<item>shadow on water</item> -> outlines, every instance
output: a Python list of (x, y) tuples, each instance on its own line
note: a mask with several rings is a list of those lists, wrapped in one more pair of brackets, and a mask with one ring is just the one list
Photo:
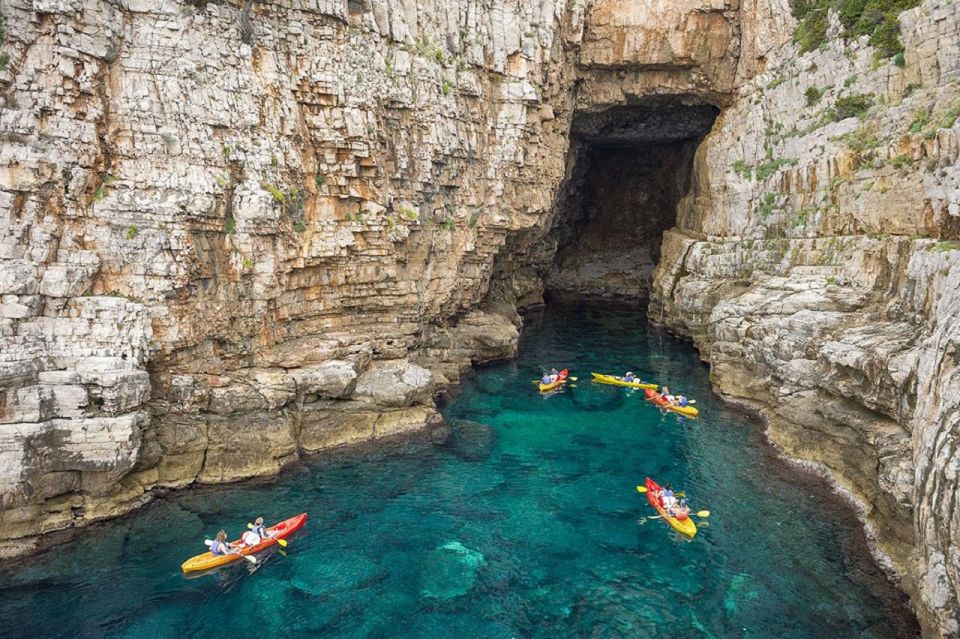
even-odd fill
[[(171, 493), (135, 515), (91, 528), (72, 542), (40, 555), (5, 564), (0, 572), (0, 620), (16, 620), (3, 637), (231, 637), (245, 634), (354, 637), (915, 637), (918, 629), (903, 600), (868, 556), (866, 540), (850, 509), (833, 497), (824, 481), (777, 461), (757, 425), (710, 394), (706, 369), (689, 346), (648, 328), (638, 309), (593, 305), (556, 305), (527, 319), (518, 360), (475, 370), (441, 408), (451, 422), (451, 438), (444, 446), (399, 445), (387, 451), (366, 448), (297, 465), (276, 479)], [(178, 566), (221, 527), (237, 534), (258, 513), (273, 521), (305, 510), (311, 514), (306, 527), (284, 552), (271, 551), (254, 571), (245, 562), (196, 579), (183, 579)], [(658, 519), (634, 487), (647, 475), (685, 490), (694, 509), (711, 510), (693, 541), (682, 538)], [(590, 383), (590, 371), (620, 373), (630, 370), (696, 397), (702, 416), (695, 421), (659, 411), (635, 391)], [(577, 387), (544, 400), (531, 382), (543, 368), (557, 365), (580, 377)]]

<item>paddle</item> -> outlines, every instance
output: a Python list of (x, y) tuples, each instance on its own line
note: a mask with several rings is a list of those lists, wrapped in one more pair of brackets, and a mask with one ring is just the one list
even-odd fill
[[(256, 557), (249, 555), (244, 555), (240, 554), (238, 550), (231, 550), (226, 554), (234, 554), (239, 556), (246, 560), (255, 565), (258, 563)], [(207, 539), (204, 542), (208, 547), (212, 545), (213, 540)]]
[[(276, 541), (281, 547), (285, 547), (289, 544), (288, 543), (285, 539), (279, 538), (281, 539), (276, 539)], [(247, 528), (252, 530), (255, 526), (251, 523), (247, 523)]]

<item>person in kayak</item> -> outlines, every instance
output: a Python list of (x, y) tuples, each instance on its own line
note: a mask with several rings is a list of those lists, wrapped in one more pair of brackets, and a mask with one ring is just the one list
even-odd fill
[(685, 407), (688, 405), (689, 401), (684, 395), (681, 394), (677, 396), (677, 404), (681, 407)]
[(673, 515), (676, 519), (681, 520), (685, 519), (689, 516), (690, 510), (689, 506), (687, 504), (685, 499), (681, 499), (678, 506), (674, 510)]
[(559, 376), (559, 371), (555, 368), (551, 368), (550, 375), (550, 383), (556, 382), (558, 380)]
[(243, 543), (246, 547), (251, 547), (255, 546), (261, 542), (261, 537), (255, 531), (251, 530), (247, 530), (241, 535), (241, 539)]
[(210, 545), (210, 551), (213, 555), (218, 556), (229, 554), (236, 553), (237, 549), (235, 545), (227, 541), (227, 534), (224, 530), (220, 530), (217, 534), (215, 540)]
[(541, 380), (541, 384), (547, 385), (552, 383), (551, 376), (547, 373), (545, 372)]
[(257, 517), (251, 529), (251, 531), (257, 534), (261, 540), (273, 537), (273, 534), (268, 531), (267, 530), (264, 525), (264, 520), (262, 516), (261, 517)]
[(671, 513), (676, 504), (676, 499), (672, 490), (668, 485), (664, 488), (662, 497), (663, 507), (668, 511), (666, 512)]
[(631, 382), (638, 381), (633, 372), (628, 372), (622, 377), (623, 381), (627, 382)]
[(661, 393), (661, 397), (670, 405), (676, 405), (676, 399), (670, 392), (668, 387), (664, 386)]

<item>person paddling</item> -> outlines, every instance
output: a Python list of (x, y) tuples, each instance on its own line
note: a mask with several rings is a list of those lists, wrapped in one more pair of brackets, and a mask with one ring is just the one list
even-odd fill
[(670, 405), (675, 405), (676, 399), (670, 392), (668, 387), (664, 386), (661, 393), (661, 397)]
[(627, 372), (623, 377), (623, 381), (628, 382), (632, 382), (637, 381), (637, 379), (634, 374), (633, 372)]
[(215, 540), (210, 543), (210, 551), (213, 555), (218, 556), (235, 553), (237, 552), (237, 547), (233, 544), (227, 541), (227, 534), (224, 530), (220, 530), (217, 534)]
[(264, 519), (261, 515), (261, 517), (257, 517), (250, 531), (257, 534), (261, 540), (273, 537), (273, 534), (266, 529), (264, 525)]
[(552, 383), (557, 381), (559, 377), (559, 371), (555, 368), (551, 368), (550, 375), (550, 382)]

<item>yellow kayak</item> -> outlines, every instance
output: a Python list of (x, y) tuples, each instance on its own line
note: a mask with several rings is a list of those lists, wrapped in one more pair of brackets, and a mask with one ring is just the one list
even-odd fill
[[(658, 498), (654, 496), (655, 491), (659, 495), (660, 487), (653, 479), (647, 478), (646, 483), (647, 490), (646, 494), (648, 501), (658, 512), (663, 520), (664, 520), (675, 530), (691, 538), (695, 536), (698, 528), (689, 515), (683, 519), (678, 519), (670, 516), (664, 508), (660, 504)], [(640, 488), (638, 485), (638, 493)]]
[(635, 382), (629, 382), (615, 376), (596, 373), (591, 373), (595, 382), (641, 389), (658, 389), (658, 384), (653, 383)]

